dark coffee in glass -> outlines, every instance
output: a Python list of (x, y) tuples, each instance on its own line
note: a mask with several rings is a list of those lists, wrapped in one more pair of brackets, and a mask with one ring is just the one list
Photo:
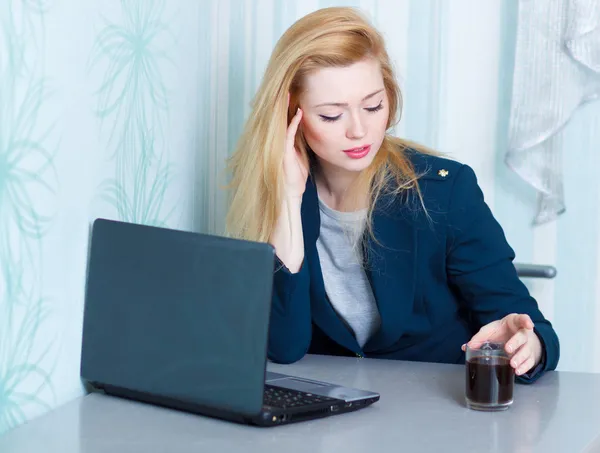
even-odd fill
[(504, 348), (504, 343), (497, 343), (487, 342), (474, 349), (467, 346), (466, 357), (466, 404), (470, 409), (491, 411), (506, 410), (512, 403), (515, 377), (514, 370), (510, 364), (510, 358)]

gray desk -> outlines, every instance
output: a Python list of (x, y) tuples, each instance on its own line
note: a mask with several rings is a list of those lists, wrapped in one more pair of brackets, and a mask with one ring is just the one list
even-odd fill
[(254, 428), (97, 394), (82, 397), (0, 437), (0, 453), (62, 453), (83, 452), (87, 453), (222, 452), (328, 452), (411, 452), (557, 452), (561, 453), (600, 452), (600, 374), (549, 373), (533, 386), (517, 385), (514, 405), (506, 412), (484, 413), (467, 410), (463, 404), (464, 366), (308, 356), (297, 364), (286, 366), (269, 365), (271, 369), (378, 391), (382, 394), (380, 402), (360, 411), (319, 420), (272, 428)]

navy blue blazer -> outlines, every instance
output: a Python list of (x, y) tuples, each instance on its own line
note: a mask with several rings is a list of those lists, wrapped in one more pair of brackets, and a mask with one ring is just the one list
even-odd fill
[(327, 298), (316, 245), (320, 227), (320, 216), (316, 186), (309, 176), (301, 208), (305, 253), (303, 264), (298, 272), (293, 274), (278, 260), (276, 264), (268, 350), (268, 359), (280, 363), (293, 363), (308, 353), (464, 364), (465, 356), (461, 348), (483, 325), (512, 313), (528, 314), (533, 321), (544, 350), (542, 363), (519, 381), (532, 383), (546, 370), (555, 369), (559, 358), (559, 340), (550, 322), (546, 320), (525, 286), (518, 277), (513, 262), (515, 256), (505, 237), (504, 233), (485, 202), (474, 172), (470, 167), (451, 160), (410, 151), (408, 155), (420, 177), (419, 183), (429, 219), (421, 207), (417, 197), (382, 196), (376, 205), (373, 215), (373, 228), (377, 241), (367, 240), (366, 271), (381, 315), (381, 327), (361, 349), (348, 326), (336, 313)]

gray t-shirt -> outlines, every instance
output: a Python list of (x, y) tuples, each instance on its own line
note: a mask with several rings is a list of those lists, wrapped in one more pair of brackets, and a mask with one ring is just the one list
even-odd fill
[(353, 212), (342, 212), (331, 209), (319, 198), (321, 217), (320, 235), (317, 241), (317, 246), (327, 295), (334, 309), (347, 323), (353, 331), (358, 343), (362, 347), (380, 327), (381, 320), (377, 305), (369, 282), (361, 262), (360, 241), (363, 233), (367, 213), (366, 209)]

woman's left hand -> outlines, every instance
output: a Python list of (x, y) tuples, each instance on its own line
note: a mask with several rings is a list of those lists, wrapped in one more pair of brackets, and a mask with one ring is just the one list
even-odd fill
[[(542, 355), (542, 346), (540, 341), (533, 329), (534, 324), (529, 316), (525, 314), (509, 314), (500, 320), (494, 321), (482, 327), (472, 338), (468, 343), (469, 347), (479, 347), (484, 341), (492, 341), (505, 342), (505, 350), (511, 357), (511, 365), (515, 370), (515, 374), (520, 375), (526, 373), (533, 368), (540, 362)], [(466, 348), (466, 344), (462, 346), (463, 352)]]

